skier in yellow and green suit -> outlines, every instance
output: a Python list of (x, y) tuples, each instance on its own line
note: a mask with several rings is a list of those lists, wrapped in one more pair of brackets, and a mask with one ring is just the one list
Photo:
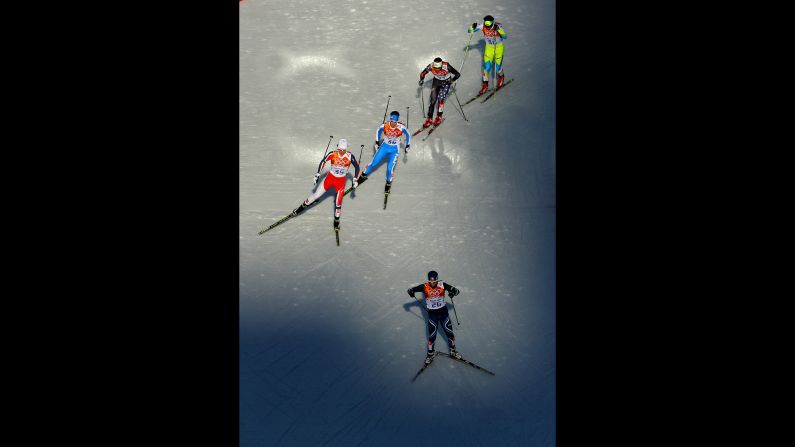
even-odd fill
[(487, 15), (483, 18), (484, 22), (481, 27), (476, 21), (468, 30), (468, 33), (473, 33), (481, 29), (484, 35), (485, 45), (482, 78), (482, 86), (477, 95), (483, 95), (487, 90), (492, 66), (493, 64), (497, 75), (497, 89), (502, 88), (504, 81), (504, 71), (502, 65), (504, 50), (504, 46), (502, 42), (507, 40), (508, 36), (500, 23), (496, 22), (491, 15)]

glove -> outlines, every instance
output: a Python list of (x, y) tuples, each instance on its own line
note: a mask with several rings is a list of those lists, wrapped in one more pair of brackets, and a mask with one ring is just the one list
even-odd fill
[(472, 26), (473, 31), (476, 27), (477, 29), (477, 22), (474, 22), (472, 25)]
[(316, 173), (315, 175), (314, 173), (313, 181), (313, 185), (317, 183), (318, 179), (319, 179), (320, 173)]
[(457, 295), (461, 292), (458, 289), (454, 288), (452, 288), (450, 292), (450, 297), (458, 296)]
[(358, 181), (356, 180), (354, 180), (352, 186), (353, 189), (355, 190), (358, 186)]
[(408, 291), (407, 291), (409, 295), (409, 296), (414, 297), (415, 297), (414, 293), (412, 289), (408, 289)]
[(424, 79), (420, 79), (418, 84), (419, 86), (423, 86), (424, 82)]
[(410, 148), (410, 145), (406, 145), (404, 149), (404, 153), (408, 153)]

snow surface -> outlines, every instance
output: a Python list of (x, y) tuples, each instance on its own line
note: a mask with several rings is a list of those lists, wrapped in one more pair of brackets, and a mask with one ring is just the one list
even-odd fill
[[(240, 446), (555, 446), (555, 0), (437, 1), (248, 0), (240, 4)], [(314, 173), (328, 141), (346, 138), (356, 157), (364, 143), (363, 168), (372, 158), (371, 146), (390, 94), (389, 110), (400, 110), (404, 124), (408, 105), (410, 130), (419, 128), (423, 116), (417, 83), (419, 71), (439, 55), (463, 73), (456, 90), (462, 103), (478, 91), (483, 42), (476, 36), (463, 67), (468, 25), (490, 13), (508, 29), (504, 68), (513, 83), (483, 105), (476, 101), (464, 107), (467, 123), (451, 100), (446, 103), (445, 123), (426, 141), (414, 139), (407, 157), (401, 153), (387, 209), (382, 209), (386, 164), (380, 165), (356, 193), (344, 197), (340, 248), (336, 246), (332, 229), (333, 197), (328, 194), (303, 214), (258, 237), (257, 232), (287, 214), (311, 193)], [(425, 350), (425, 313), (405, 290), (424, 281), (426, 272), (432, 269), (462, 292), (450, 306), (460, 353), (497, 374), (492, 376), (441, 356), (414, 382), (409, 382), (423, 362)], [(446, 351), (444, 335), (438, 336), (436, 347)], [(427, 107), (430, 81), (422, 92)]]

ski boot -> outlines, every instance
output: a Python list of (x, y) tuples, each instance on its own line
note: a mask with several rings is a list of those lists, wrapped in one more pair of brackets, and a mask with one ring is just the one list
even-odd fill
[(425, 365), (426, 365), (430, 364), (432, 360), (435, 355), (435, 351), (431, 350), (432, 351), (427, 351), (426, 357), (424, 361)]
[(304, 211), (308, 206), (306, 203), (302, 203), (299, 207), (293, 210), (291, 214), (293, 217)]
[(363, 172), (362, 172), (357, 180), (357, 188), (368, 179), (368, 175)]
[(442, 119), (441, 114), (440, 114), (436, 116), (436, 118), (433, 123), (436, 126), (440, 125), (442, 121)]
[(430, 127), (433, 121), (432, 117), (433, 116), (429, 115), (426, 120), (423, 124), (423, 128), (427, 128)]
[(449, 355), (454, 358), (460, 360), (462, 357), (460, 353), (454, 348), (451, 348), (450, 351)]
[(389, 194), (390, 192), (391, 186), (391, 182), (387, 182), (386, 184), (385, 182), (385, 186), (384, 190), (385, 194)]
[(482, 86), (479, 92), (478, 91), (478, 95), (481, 95), (485, 93), (488, 88), (488, 81), (483, 81), (482, 84)]
[(496, 89), (498, 90), (503, 87), (504, 81), (504, 74), (500, 75), (498, 75), (497, 84), (497, 85)]
[(339, 231), (340, 227), (340, 217), (335, 215), (333, 224), (334, 228), (335, 231)]

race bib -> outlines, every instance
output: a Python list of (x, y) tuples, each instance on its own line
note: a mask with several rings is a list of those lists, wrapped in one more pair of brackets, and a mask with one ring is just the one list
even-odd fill
[(440, 296), (442, 297), (426, 298), (427, 306), (427, 308), (432, 310), (435, 309), (441, 308), (445, 306), (445, 301), (444, 296)]

